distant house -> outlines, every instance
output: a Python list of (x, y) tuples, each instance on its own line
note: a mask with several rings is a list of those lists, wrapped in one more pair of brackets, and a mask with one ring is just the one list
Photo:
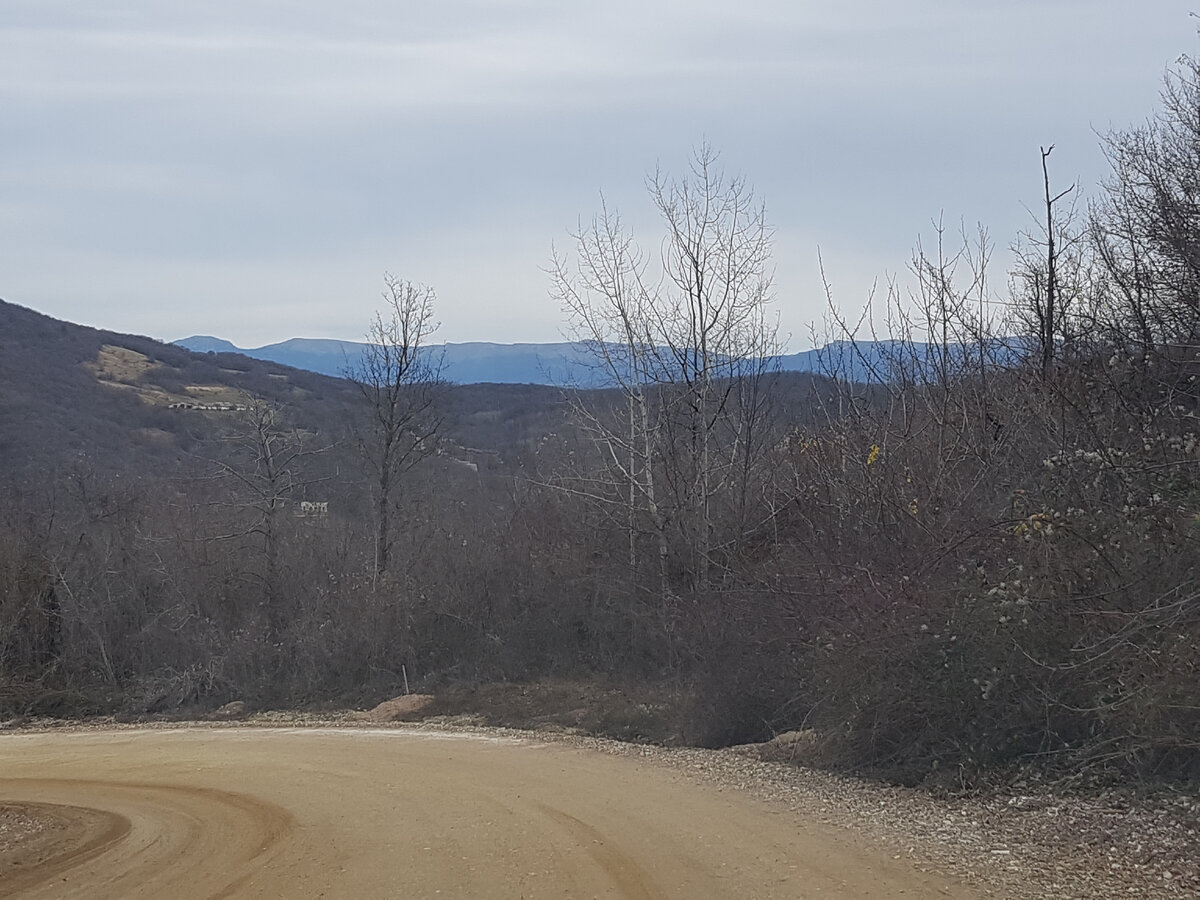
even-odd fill
[(207, 411), (230, 412), (236, 412), (245, 411), (246, 407), (242, 405), (230, 403), (203, 403), (186, 401), (169, 403), (167, 408), (174, 409), (183, 409)]
[(309, 501), (300, 501), (297, 508), (296, 515), (302, 518), (309, 518), (322, 520), (328, 517), (328, 501), (317, 502)]

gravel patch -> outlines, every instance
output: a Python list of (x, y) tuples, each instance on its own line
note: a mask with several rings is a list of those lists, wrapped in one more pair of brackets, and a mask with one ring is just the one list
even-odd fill
[(20, 805), (0, 804), (0, 861), (6, 856), (13, 854), (30, 841), (41, 835), (49, 826), (47, 819)]

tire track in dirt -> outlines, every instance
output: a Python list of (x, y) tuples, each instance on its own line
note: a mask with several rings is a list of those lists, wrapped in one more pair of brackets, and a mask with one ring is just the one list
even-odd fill
[(51, 880), (60, 872), (82, 863), (102, 853), (128, 834), (132, 824), (127, 818), (107, 811), (43, 802), (35, 803), (9, 802), (4, 804), (4, 811), (37, 828), (12, 843), (6, 842), (0, 853), (0, 891), (6, 894), (19, 892), (41, 882)]
[(184, 896), (199, 882), (213, 896), (229, 895), (255, 868), (257, 863), (293, 827), (292, 816), (283, 809), (251, 797), (209, 787), (183, 787), (165, 784), (72, 779), (24, 779), (0, 778), (0, 796), (7, 802), (36, 802), (49, 805), (74, 824), (93, 817), (111, 823), (108, 829), (80, 846), (69, 846), (12, 881), (0, 879), (0, 892), (27, 891), (29, 896), (59, 896), (79, 884), (111, 896), (151, 895)]
[(667, 895), (660, 891), (648, 873), (633, 858), (610, 845), (600, 831), (574, 816), (544, 804), (539, 804), (539, 808), (551, 819), (573, 834), (576, 844), (592, 857), (611, 878), (623, 896), (633, 900), (666, 900)]

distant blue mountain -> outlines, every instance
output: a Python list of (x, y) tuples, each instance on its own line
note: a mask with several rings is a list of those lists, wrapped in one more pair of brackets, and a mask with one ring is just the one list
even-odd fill
[[(509, 383), (603, 387), (611, 385), (611, 379), (596, 364), (586, 345), (577, 343), (511, 344), (472, 342), (435, 345), (426, 352), (440, 355), (442, 376), (453, 383)], [(952, 347), (945, 362), (932, 345), (885, 340), (857, 342), (837, 341), (820, 348), (777, 357), (780, 371), (824, 374), (846, 381), (863, 382), (892, 380), (904, 373), (936, 372), (941, 364), (957, 365), (979, 348)], [(236, 353), (340, 378), (357, 365), (367, 345), (361, 342), (298, 338), (257, 348), (239, 348), (225, 340), (209, 336), (193, 336), (173, 342), (177, 345), (196, 352)], [(1020, 351), (1008, 342), (998, 340), (984, 349), (991, 364), (1006, 365), (1016, 361)]]
[(202, 353), (211, 352), (217, 353), (228, 352), (250, 354), (241, 350), (228, 341), (210, 336), (193, 336), (173, 343), (193, 351)]
[[(601, 386), (605, 379), (594, 371), (590, 357), (581, 345), (569, 343), (525, 344), (503, 344), (473, 342), (436, 345), (427, 350), (432, 355), (441, 355), (443, 377), (454, 383), (509, 383), (558, 384), (576, 383), (588, 387)], [(256, 348), (240, 348), (227, 341), (209, 336), (194, 336), (175, 341), (177, 345), (196, 352), (236, 353), (340, 378), (358, 364), (367, 345), (361, 342), (298, 338)]]

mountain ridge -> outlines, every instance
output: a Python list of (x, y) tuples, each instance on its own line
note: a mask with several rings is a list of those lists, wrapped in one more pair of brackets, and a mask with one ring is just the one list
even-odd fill
[[(585, 344), (573, 342), (529, 343), (449, 342), (428, 347), (428, 353), (442, 353), (442, 375), (448, 381), (460, 384), (487, 383), (589, 387), (611, 387), (611, 381), (599, 367)], [(223, 339), (206, 335), (196, 335), (173, 341), (175, 345), (197, 352), (234, 353), (335, 377), (344, 377), (368, 345), (362, 342), (315, 338), (295, 338), (255, 348), (240, 348)], [(780, 355), (772, 359), (780, 371), (813, 374), (834, 374), (853, 381), (875, 380), (888, 373), (898, 357), (891, 341), (873, 341), (856, 344), (836, 340), (820, 348)]]

